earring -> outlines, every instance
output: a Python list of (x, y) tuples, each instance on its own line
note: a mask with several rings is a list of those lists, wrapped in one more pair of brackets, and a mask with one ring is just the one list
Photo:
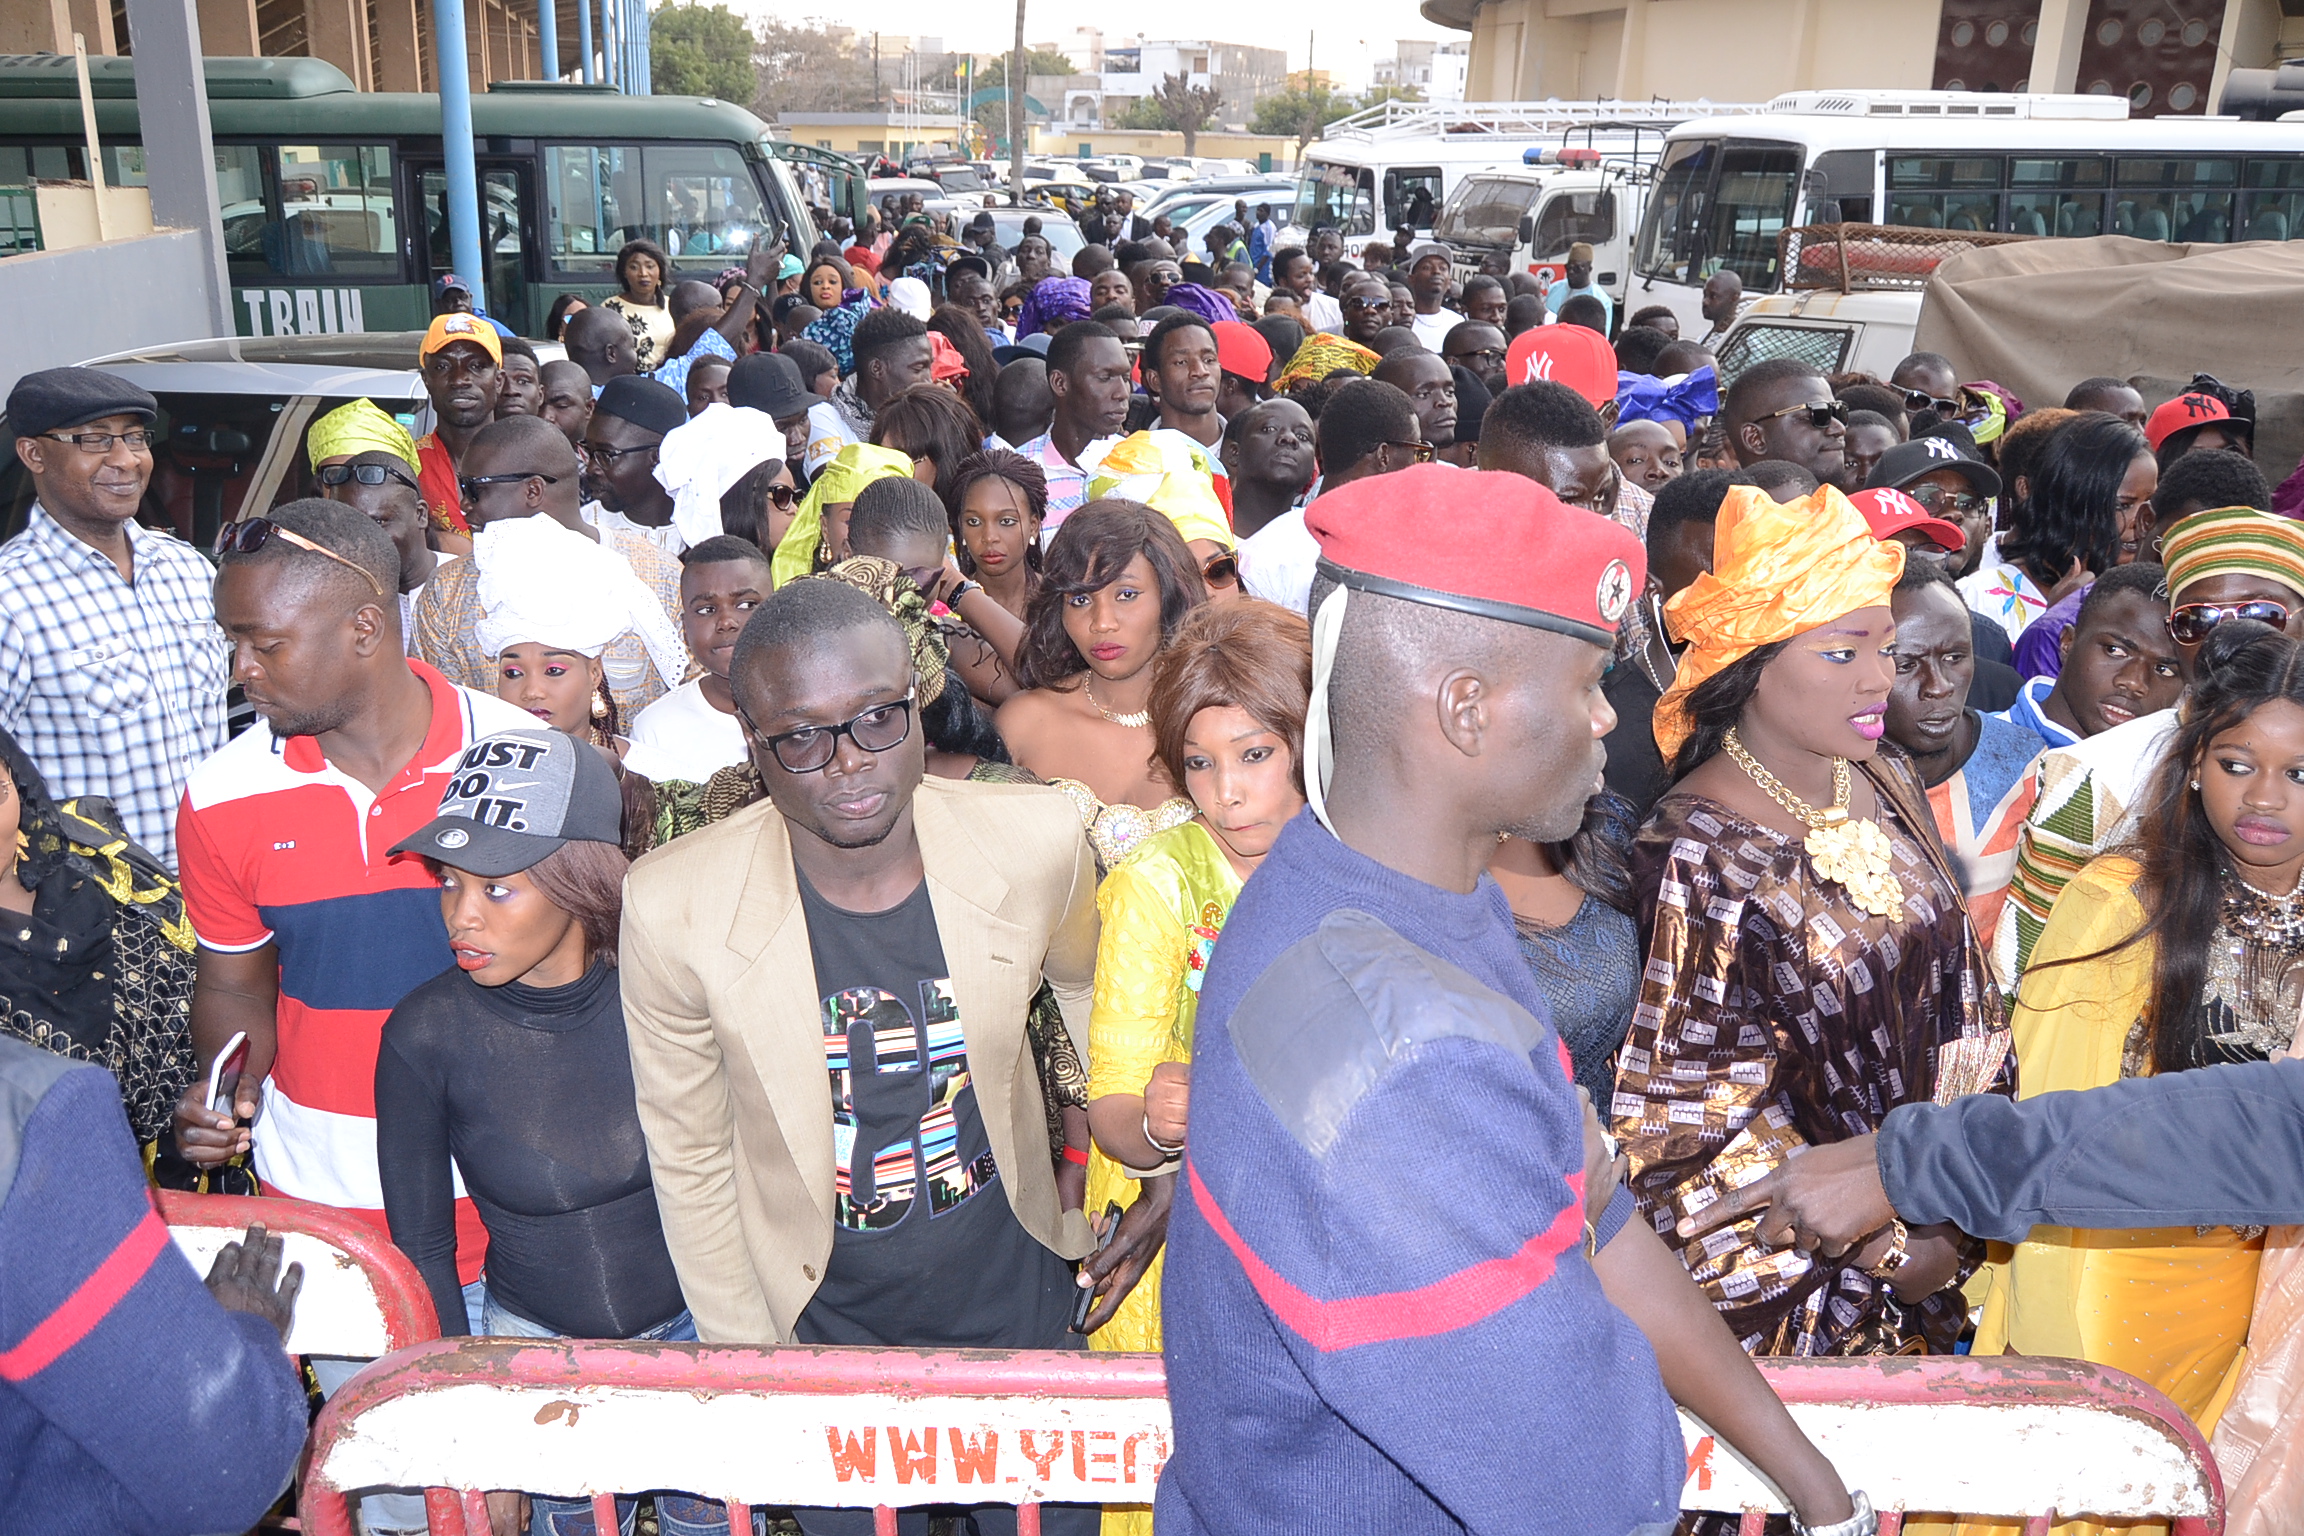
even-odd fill
[(593, 721), (604, 721), (610, 713), (610, 703), (603, 691), (596, 687), (591, 703), (590, 714)]
[(2190, 789), (2194, 791), (2199, 791), (2201, 787), (2201, 782), (2197, 779), (2192, 779), (2189, 784)]

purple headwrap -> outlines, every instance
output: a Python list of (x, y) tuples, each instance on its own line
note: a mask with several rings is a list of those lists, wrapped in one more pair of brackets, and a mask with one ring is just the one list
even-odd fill
[(1619, 378), (1617, 425), (1625, 425), (1642, 420), (1677, 420), (1692, 432), (1700, 419), (1718, 414), (1721, 405), (1715, 369), (1707, 363), (1672, 384), (1652, 375), (1621, 372)]
[(1212, 323), (1239, 320), (1239, 311), (1229, 296), (1202, 285), (1178, 282), (1168, 288), (1161, 299), (1161, 305), (1179, 307)]
[(1064, 325), (1089, 318), (1091, 313), (1090, 284), (1086, 279), (1052, 276), (1040, 281), (1026, 297), (1018, 321), (1017, 338), (1043, 332), (1052, 332)]

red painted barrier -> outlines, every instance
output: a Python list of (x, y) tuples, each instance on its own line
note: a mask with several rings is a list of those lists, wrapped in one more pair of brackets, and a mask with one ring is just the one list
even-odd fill
[(332, 1207), (283, 1198), (205, 1195), (163, 1189), (156, 1192), (158, 1208), (178, 1246), (203, 1275), (218, 1251), (256, 1222), (286, 1240), (285, 1260), (304, 1264), (305, 1278), (287, 1348), (292, 1353), (364, 1360), (439, 1338), (439, 1326), (429, 1291), (412, 1263), (376, 1228)]
[[(382, 1487), (427, 1487), (435, 1536), (484, 1535), (476, 1490), (503, 1487), (612, 1505), (615, 1494), (669, 1488), (728, 1503), (736, 1523), (757, 1505), (874, 1507), (879, 1531), (892, 1533), (898, 1506), (1013, 1503), (1025, 1536), (1037, 1536), (1039, 1503), (1147, 1503), (1170, 1448), (1161, 1364), (1155, 1356), (1046, 1352), (885, 1350), (488, 1340), (437, 1342), (377, 1362), (338, 1392), (316, 1424), (302, 1514), (315, 1536), (350, 1536), (347, 1495)], [(2215, 1536), (2223, 1527), (2223, 1488), (2203, 1438), (2167, 1399), (2122, 1373), (2062, 1360), (1962, 1358), (1762, 1361), (1763, 1373), (1853, 1486), (1868, 1490), (1893, 1536), (1908, 1511), (2018, 1518), (2040, 1532), (2057, 1511), (2118, 1519), (2173, 1518), (2177, 1536)], [(1683, 1418), (1690, 1459), (1683, 1508), (1743, 1513), (1746, 1533), (1783, 1505), (1772, 1489), (1700, 1423)]]

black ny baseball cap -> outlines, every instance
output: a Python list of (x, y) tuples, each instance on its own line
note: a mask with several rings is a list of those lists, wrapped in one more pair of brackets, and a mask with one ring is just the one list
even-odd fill
[(621, 844), (622, 799), (614, 771), (601, 751), (564, 733), (541, 727), (503, 732), (475, 742), (458, 761), (441, 801), (440, 814), (421, 830), (393, 846), (391, 853), (415, 853), (487, 879), (527, 870), (571, 840)]

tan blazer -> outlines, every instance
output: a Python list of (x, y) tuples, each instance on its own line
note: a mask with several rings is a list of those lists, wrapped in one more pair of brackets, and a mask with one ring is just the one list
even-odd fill
[[(788, 1343), (832, 1253), (835, 1197), (832, 1102), (811, 948), (784, 819), (765, 801), (653, 851), (634, 865), (626, 881), (620, 979), (638, 1101), (666, 1240), (702, 1340), (715, 1343)], [(1092, 1236), (1081, 1212), (1061, 1210), (1047, 1148), (1043, 1098), (1025, 1027), (1029, 1002), (1046, 975), (1084, 1058), (1098, 933), (1094, 863), (1077, 815), (1062, 794), (1047, 788), (966, 783), (929, 777), (915, 793), (914, 818), (947, 967), (961, 1015), (976, 1101), (1008, 1200), (1026, 1231), (1054, 1252), (1073, 1259), (1088, 1252)]]

